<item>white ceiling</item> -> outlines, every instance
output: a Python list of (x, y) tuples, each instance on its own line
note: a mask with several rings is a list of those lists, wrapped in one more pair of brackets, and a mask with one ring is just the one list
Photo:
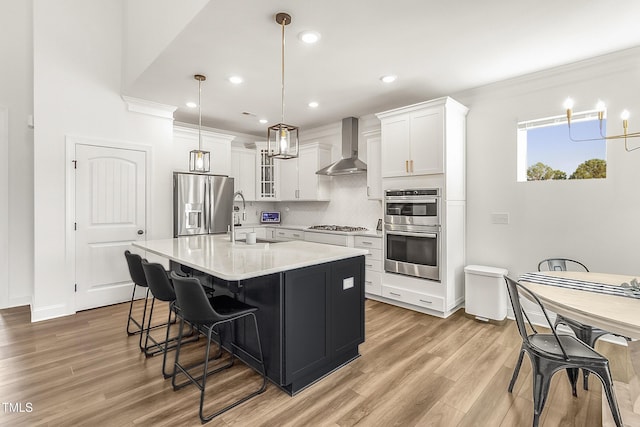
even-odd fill
[[(458, 92), (513, 77), (640, 45), (640, 1), (634, 0), (447, 0), (270, 0), (211, 0), (162, 52), (134, 83), (124, 90), (127, 95), (176, 106), (175, 120), (197, 124), (197, 110), (185, 107), (186, 101), (197, 101), (197, 81), (192, 78), (197, 72), (208, 76), (202, 87), (203, 125), (260, 136), (266, 135), (266, 125), (258, 124), (258, 118), (266, 117), (271, 125), (280, 122), (280, 27), (274, 20), (275, 13), (283, 11), (291, 14), (293, 23), (286, 27), (285, 94), (285, 122), (304, 129), (336, 122), (347, 116), (357, 117)], [(315, 45), (305, 45), (297, 37), (302, 30), (315, 30), (323, 36)], [(387, 74), (396, 74), (399, 80), (391, 84), (383, 84), (378, 78)], [(232, 85), (226, 78), (236, 74), (244, 77), (244, 84)], [(321, 105), (315, 110), (306, 106), (312, 99)]]

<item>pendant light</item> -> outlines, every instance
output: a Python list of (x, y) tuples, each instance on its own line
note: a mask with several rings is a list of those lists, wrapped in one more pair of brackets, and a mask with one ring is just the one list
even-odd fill
[(202, 119), (201, 106), (201, 83), (207, 79), (204, 75), (196, 74), (193, 78), (198, 81), (198, 106), (199, 110), (198, 133), (198, 150), (194, 150), (190, 151), (189, 171), (194, 172), (205, 173), (210, 171), (210, 152), (202, 150), (202, 146), (201, 123)]
[(284, 72), (285, 50), (285, 26), (291, 24), (291, 15), (282, 12), (277, 14), (275, 20), (281, 27), (281, 43), (282, 47), (281, 62), (281, 123), (268, 127), (268, 133), (267, 138), (268, 142), (267, 151), (268, 156), (283, 159), (289, 159), (298, 157), (299, 142), (298, 139), (298, 128), (284, 123), (284, 112), (285, 76)]

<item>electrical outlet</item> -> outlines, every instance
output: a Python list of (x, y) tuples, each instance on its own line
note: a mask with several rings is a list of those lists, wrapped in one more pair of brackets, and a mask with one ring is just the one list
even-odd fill
[(509, 224), (509, 213), (492, 213), (491, 216), (491, 220), (492, 224)]

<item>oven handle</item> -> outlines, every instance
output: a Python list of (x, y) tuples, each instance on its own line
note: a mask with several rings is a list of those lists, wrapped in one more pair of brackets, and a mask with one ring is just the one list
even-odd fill
[(392, 231), (387, 231), (387, 234), (404, 236), (417, 237), (433, 238), (437, 238), (437, 233), (432, 233), (410, 232), (394, 231), (396, 230)]
[(384, 198), (387, 201), (392, 201), (390, 202), (399, 201), (418, 203), (423, 203), (434, 204), (438, 202), (438, 198), (419, 198), (415, 196), (388, 196)]

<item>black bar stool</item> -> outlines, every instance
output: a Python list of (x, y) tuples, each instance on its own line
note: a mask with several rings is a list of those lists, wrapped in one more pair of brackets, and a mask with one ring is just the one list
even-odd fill
[[(127, 334), (130, 335), (140, 334), (139, 345), (140, 349), (143, 350), (142, 339), (143, 332), (147, 308), (149, 294), (149, 290), (146, 279), (142, 266), (142, 258), (137, 254), (132, 253), (128, 250), (124, 252), (131, 278), (134, 284), (131, 298), (128, 318), (127, 323)], [(144, 307), (142, 319), (140, 322), (133, 317), (132, 314), (136, 290), (139, 286), (145, 290)], [(133, 323), (137, 329), (131, 331), (131, 323)]]
[[(172, 383), (175, 391), (193, 382), (201, 391), (200, 396), (199, 415), (202, 423), (206, 423), (217, 416), (264, 392), (266, 385), (266, 375), (257, 321), (255, 314), (257, 308), (234, 299), (228, 296), (221, 296), (208, 298), (198, 279), (181, 277), (172, 272), (171, 276), (180, 310), (178, 314), (181, 319)], [(229, 363), (208, 373), (210, 349), (213, 333), (219, 337), (219, 351), (216, 358), (222, 354), (222, 330), (218, 326), (227, 323), (234, 324), (234, 322), (245, 317), (252, 317), (256, 333), (258, 350), (258, 357), (253, 356), (246, 351), (242, 351), (259, 364), (262, 383), (259, 389), (208, 415), (203, 415), (203, 408), (207, 376), (220, 372), (232, 366), (234, 362), (236, 346), (232, 337), (230, 346), (231, 354)], [(185, 321), (198, 325), (201, 332), (207, 336), (207, 342), (204, 362), (190, 366), (181, 365), (179, 359)], [(196, 377), (192, 376), (188, 371), (201, 365), (205, 365), (202, 376)], [(176, 384), (176, 377), (179, 371), (186, 375), (189, 381), (182, 384)]]
[[(141, 262), (148, 286), (154, 296), (147, 322), (145, 341), (143, 348), (146, 356), (152, 356), (163, 352), (163, 364), (162, 369), (163, 375), (166, 379), (172, 375), (166, 372), (166, 367), (167, 351), (176, 347), (178, 337), (170, 338), (170, 332), (171, 324), (175, 322), (179, 308), (176, 302), (176, 296), (173, 287), (163, 266), (158, 263), (150, 263), (144, 259)], [(152, 321), (154, 304), (156, 299), (165, 302), (169, 303), (169, 312), (166, 327), (166, 335), (164, 341), (158, 341), (151, 336), (150, 331), (150, 325)], [(174, 312), (174, 322), (171, 318)], [(194, 335), (194, 330), (192, 326), (192, 335)], [(195, 334), (195, 340), (199, 336)]]

